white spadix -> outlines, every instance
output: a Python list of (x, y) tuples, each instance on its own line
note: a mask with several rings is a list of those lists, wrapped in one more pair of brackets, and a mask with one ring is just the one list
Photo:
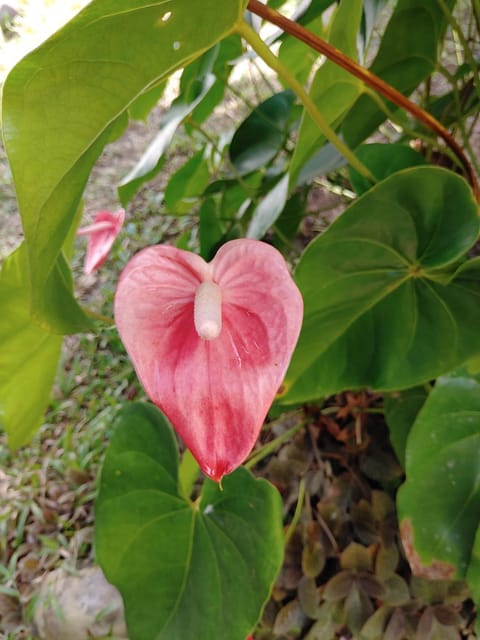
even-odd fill
[(195, 328), (199, 336), (205, 340), (214, 340), (220, 335), (222, 327), (222, 296), (221, 289), (218, 285), (211, 281), (205, 281), (199, 285), (195, 294), (194, 307), (194, 320)]

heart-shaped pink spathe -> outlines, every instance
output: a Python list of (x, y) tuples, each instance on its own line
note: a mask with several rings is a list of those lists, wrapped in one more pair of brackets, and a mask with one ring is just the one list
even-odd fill
[(122, 227), (125, 216), (125, 212), (122, 208), (114, 212), (104, 210), (100, 211), (96, 214), (92, 225), (78, 229), (77, 236), (87, 236), (88, 240), (87, 251), (84, 266), (84, 273), (89, 274), (98, 269), (106, 260), (113, 244)]
[(167, 416), (207, 476), (218, 481), (241, 464), (253, 448), (268, 410), (283, 379), (298, 338), (303, 318), (303, 303), (301, 295), (289, 273), (285, 260), (275, 248), (257, 240), (239, 239), (224, 244), (209, 264), (196, 254), (165, 245), (145, 248), (129, 262), (120, 277), (115, 297), (114, 312), (119, 334), (130, 356), (147, 395)]

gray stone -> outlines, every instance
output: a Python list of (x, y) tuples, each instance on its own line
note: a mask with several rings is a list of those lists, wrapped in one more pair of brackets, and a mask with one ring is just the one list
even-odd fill
[(0, 4), (0, 28), (3, 33), (4, 37), (8, 38), (12, 37), (16, 35), (13, 27), (16, 19), (20, 14), (15, 8), (8, 4)]
[(100, 568), (90, 567), (73, 572), (60, 568), (48, 573), (41, 586), (34, 614), (34, 622), (38, 636), (43, 640), (86, 640), (108, 636), (117, 640), (128, 640), (124, 617), (123, 602), (117, 590), (107, 582)]

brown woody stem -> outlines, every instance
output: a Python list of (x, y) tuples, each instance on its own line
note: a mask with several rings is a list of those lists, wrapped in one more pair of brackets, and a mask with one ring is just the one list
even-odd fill
[(347, 56), (341, 51), (306, 29), (302, 26), (287, 18), (258, 0), (249, 0), (248, 9), (253, 13), (279, 27), (284, 31), (292, 35), (323, 55), (333, 62), (364, 82), (364, 83), (395, 104), (411, 114), (444, 140), (447, 146), (452, 150), (462, 167), (475, 195), (477, 202), (480, 202), (480, 190), (475, 173), (463, 150), (449, 132), (436, 118), (414, 103), (393, 87), (371, 72), (363, 67)]

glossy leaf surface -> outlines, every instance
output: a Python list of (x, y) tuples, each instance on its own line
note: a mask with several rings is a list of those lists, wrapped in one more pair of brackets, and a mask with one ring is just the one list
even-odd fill
[(294, 94), (289, 89), (269, 98), (258, 106), (252, 112), (241, 124), (232, 138), (229, 151), (230, 159), (237, 171), (243, 175), (263, 167), (276, 157), (283, 147), (288, 131), (287, 126), (295, 99)]
[(223, 480), (223, 490), (211, 481), (206, 480), (200, 499), (194, 504), (181, 495), (178, 478), (178, 452), (170, 426), (160, 412), (151, 405), (136, 403), (123, 410), (117, 418), (115, 432), (105, 458), (96, 508), (96, 542), (97, 558), (109, 581), (119, 589), (124, 599), (129, 636), (133, 640), (209, 640), (216, 638), (243, 640), (255, 626), (281, 564), (283, 553), (282, 507), (278, 492), (265, 480), (256, 480), (243, 468)]
[[(60, 292), (54, 308), (41, 305), (46, 283), (54, 267), (92, 167), (108, 140), (113, 123), (147, 88), (155, 84), (227, 35), (241, 17), (246, 3), (242, 0), (229, 1), (219, 13), (217, 2), (209, 0), (194, 4), (173, 0), (167, 4), (162, 0), (99, 0), (89, 3), (82, 12), (41, 46), (18, 63), (5, 82), (2, 102), (5, 145), (14, 178), (29, 256), (34, 312), (47, 324), (57, 330), (66, 330), (62, 315), (67, 299), (73, 299), (66, 286), (59, 281)], [(77, 307), (76, 314), (82, 320), (81, 310)]]
[(408, 438), (406, 453), (406, 481), (398, 493), (398, 506), (403, 542), (414, 570), (417, 574), (439, 578), (453, 576), (468, 577), (478, 597), (479, 592), (478, 579), (479, 573), (478, 556), (471, 557), (473, 548), (478, 549), (478, 533), (480, 518), (480, 498), (478, 470), (480, 466), (480, 384), (479, 379), (460, 374), (441, 377), (436, 383), (417, 419)]
[(379, 390), (396, 390), (417, 385), (455, 368), (480, 348), (480, 264), (477, 259), (458, 265), (478, 237), (479, 226), (477, 205), (469, 188), (460, 177), (439, 168), (420, 167), (395, 174), (369, 191), (346, 210), (328, 230), (308, 246), (298, 265), (295, 276), (305, 301), (305, 316), (302, 331), (286, 380), (286, 401), (295, 402), (313, 399), (345, 389), (369, 386)]

